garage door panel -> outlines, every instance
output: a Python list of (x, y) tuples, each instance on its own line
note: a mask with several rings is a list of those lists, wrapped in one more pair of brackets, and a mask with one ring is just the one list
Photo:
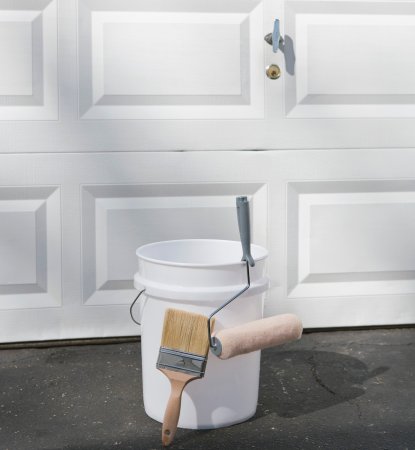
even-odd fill
[(57, 38), (57, 0), (26, 2), (17, 2), (13, 5), (5, 0), (1, 0), (0, 5), (0, 60), (2, 64), (2, 69), (0, 73), (0, 120), (58, 120)]
[(57, 307), (61, 306), (61, 254), (60, 241), (61, 228), (59, 187), (19, 186), (15, 187), (0, 187), (0, 309), (11, 309)]
[(99, 3), (82, 0), (79, 8), (80, 33), (79, 37), (80, 119), (199, 119), (260, 118), (264, 117), (262, 71), (263, 52), (262, 33), (262, 2), (255, 0), (240, 2), (210, 2), (206, 4), (179, 1), (159, 2), (158, 8), (149, 8), (149, 2), (113, 2)]
[(415, 218), (413, 183), (397, 181), (334, 182), (318, 183), (306, 182), (289, 184), (288, 209), (296, 209), (291, 213), (288, 240), (290, 244), (288, 257), (290, 270), (289, 274), (288, 297), (329, 297), (353, 295), (411, 294), (415, 292), (415, 241), (412, 237), (411, 228), (411, 218)]
[(286, 113), (288, 117), (318, 118), (391, 117), (415, 117), (415, 66), (412, 59), (404, 56), (413, 54), (415, 50), (415, 5), (411, 3), (385, 2), (287, 2), (286, 10), (287, 24), (285, 32), (295, 43), (295, 58), (296, 62), (295, 75), (287, 77), (286, 90)]
[(137, 267), (135, 249), (145, 244), (164, 240), (194, 238), (199, 239), (239, 239), (237, 222), (235, 212), (235, 197), (239, 195), (249, 195), (258, 217), (253, 221), (253, 236), (262, 241), (266, 232), (264, 203), (266, 192), (263, 185), (258, 183), (166, 184), (146, 185), (120, 185), (82, 186), (82, 203), (83, 302), (88, 305), (123, 304), (129, 303), (134, 293), (132, 277)]

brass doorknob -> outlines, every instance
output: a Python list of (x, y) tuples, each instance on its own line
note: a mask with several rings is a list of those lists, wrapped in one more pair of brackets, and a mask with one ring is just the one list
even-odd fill
[(273, 80), (278, 79), (281, 75), (281, 70), (279, 66), (275, 64), (270, 64), (266, 69), (266, 73), (267, 77)]

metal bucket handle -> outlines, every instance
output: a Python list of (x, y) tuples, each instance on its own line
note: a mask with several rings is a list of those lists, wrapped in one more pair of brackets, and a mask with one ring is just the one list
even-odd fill
[(211, 320), (215, 314), (216, 314), (225, 307), (249, 289), (250, 285), (250, 266), (248, 261), (246, 261), (247, 279), (247, 285), (240, 291), (230, 299), (228, 300), (213, 312), (208, 318), (207, 325), (209, 341), (209, 345), (212, 353), (218, 356), (222, 353), (222, 347), (220, 341), (213, 336), (211, 330)]
[(140, 326), (141, 326), (141, 323), (137, 321), (134, 317), (133, 312), (133, 308), (135, 304), (141, 295), (141, 294), (145, 292), (145, 289), (142, 289), (138, 294), (132, 303), (130, 307), (130, 315), (133, 322)]
[[(216, 355), (220, 355), (222, 350), (219, 340), (212, 336), (211, 323), (213, 317), (220, 311), (240, 296), (250, 288), (250, 267), (255, 267), (255, 262), (251, 254), (250, 224), (249, 209), (249, 202), (246, 196), (241, 196), (236, 198), (238, 224), (243, 253), (241, 261), (246, 261), (246, 270), (247, 284), (236, 294), (211, 313), (207, 321), (207, 328), (209, 340), (209, 345), (212, 352)], [(135, 304), (145, 290), (146, 289), (141, 290), (132, 303), (130, 307), (130, 315), (132, 319), (136, 324), (141, 326), (141, 323), (134, 318), (133, 312), (133, 308)]]

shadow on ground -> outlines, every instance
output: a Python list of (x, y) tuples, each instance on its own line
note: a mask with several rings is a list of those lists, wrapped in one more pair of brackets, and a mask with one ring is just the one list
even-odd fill
[(365, 393), (364, 382), (386, 371), (389, 367), (380, 367), (370, 371), (366, 365), (358, 359), (342, 353), (306, 350), (275, 352), (271, 351), (263, 351), (261, 370), (261, 380), (257, 412), (252, 421), (275, 412), (278, 416), (291, 418), (300, 416), (360, 397)]
[[(407, 342), (412, 343), (412, 334), (399, 344), (399, 334), (394, 345), (373, 348), (364, 343), (351, 357), (347, 350), (349, 338), (338, 334), (331, 346), (341, 351), (319, 351), (310, 349), (316, 344), (305, 336), (301, 342), (288, 347), (268, 349), (262, 352), (260, 387), (257, 413), (253, 418), (242, 424), (215, 430), (196, 431), (180, 429), (171, 449), (214, 450), (233, 448), (280, 448), (286, 450), (323, 448), (341, 450), (346, 449), (411, 448), (405, 442), (414, 442), (412, 399), (407, 393), (413, 391), (413, 378), (412, 371), (413, 351)], [(2, 351), (0, 361), (0, 448), (26, 450), (105, 450), (115, 448), (126, 450), (148, 450), (160, 448), (161, 425), (144, 415), (139, 358), (140, 346), (132, 344)], [(379, 378), (379, 383), (365, 383), (373, 377)], [(350, 435), (360, 442), (350, 446)], [(397, 442), (405, 443), (401, 447), (388, 444)], [(401, 382), (395, 382), (397, 373)], [(398, 410), (400, 422), (396, 425)], [(401, 414), (402, 407), (406, 414)]]
[[(364, 384), (368, 380), (385, 372), (390, 368), (382, 366), (370, 371), (368, 366), (358, 359), (343, 353), (309, 350), (285, 351), (275, 348), (262, 351), (260, 387), (257, 412), (254, 417), (244, 424), (223, 429), (222, 433), (237, 434), (242, 441), (245, 433), (249, 436), (250, 424), (256, 429), (265, 417), (271, 415), (276, 415), (283, 419), (288, 419), (302, 416), (346, 402), (352, 404), (353, 400), (365, 394), (366, 390)], [(188, 431), (184, 434), (180, 433), (173, 447), (179, 449), (187, 449), (197, 442), (204, 443), (205, 448), (211, 448), (216, 437), (222, 432), (218, 430)], [(252, 442), (248, 445), (249, 437), (245, 448), (251, 448)], [(303, 448), (294, 445), (286, 448)], [(360, 407), (357, 411), (360, 416)]]

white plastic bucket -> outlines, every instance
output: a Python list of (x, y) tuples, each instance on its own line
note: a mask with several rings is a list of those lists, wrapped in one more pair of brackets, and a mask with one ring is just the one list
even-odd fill
[[(162, 422), (170, 390), (170, 382), (156, 367), (160, 345), (165, 309), (176, 308), (208, 316), (218, 307), (246, 286), (246, 265), (241, 260), (241, 243), (236, 241), (191, 239), (160, 242), (141, 246), (136, 252), (138, 259), (138, 270), (134, 278), (135, 288), (146, 290), (141, 303), (143, 392), (145, 411), (153, 419)], [(222, 427), (241, 422), (253, 416), (256, 412), (259, 385), (260, 351), (222, 361), (209, 351), (205, 376), (188, 384), (183, 392), (179, 428), (203, 429)], [(252, 244), (251, 253), (257, 264), (250, 270), (251, 288), (215, 316), (215, 330), (230, 327), (261, 318), (263, 313), (263, 293), (268, 289), (268, 280), (264, 275), (264, 265), (268, 252), (263, 248)]]

